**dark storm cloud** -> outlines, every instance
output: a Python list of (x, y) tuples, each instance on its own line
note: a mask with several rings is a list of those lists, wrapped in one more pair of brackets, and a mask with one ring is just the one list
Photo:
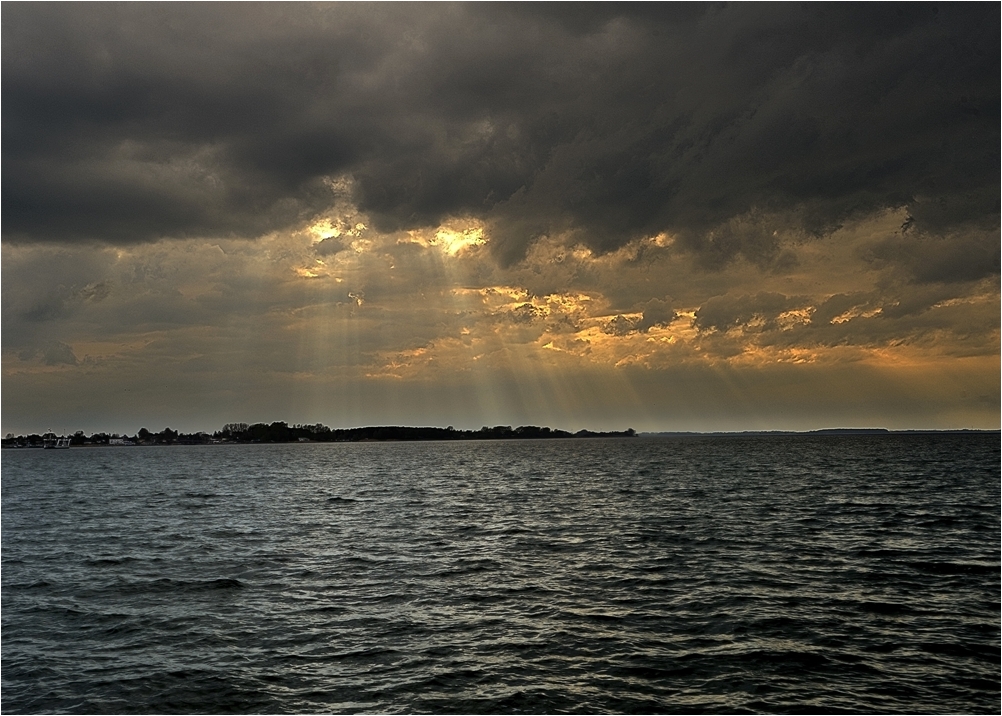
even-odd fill
[[(4, 239), (23, 241), (97, 240), (118, 243), (201, 235), (254, 236), (308, 219), (334, 202), (331, 177), (351, 175), (353, 199), (381, 230), (434, 225), (448, 215), (472, 214), (489, 223), (492, 251), (504, 262), (518, 261), (535, 238), (564, 231), (600, 253), (666, 230), (713, 268), (740, 254), (765, 267), (788, 266), (771, 223), (754, 217), (781, 216), (784, 227), (807, 236), (827, 234), (853, 216), (890, 207), (909, 210), (907, 239), (923, 234), (950, 236), (960, 227), (995, 228), (999, 209), (999, 6), (994, 4), (732, 5), (270, 5), (6, 5), (3, 17)], [(951, 268), (941, 280), (984, 273), (981, 257), (977, 269)], [(917, 265), (917, 280), (939, 280)]]
[(638, 306), (642, 311), (640, 318), (632, 320), (622, 315), (617, 315), (609, 321), (604, 328), (604, 332), (614, 335), (623, 336), (634, 332), (647, 333), (652, 328), (658, 326), (663, 327), (669, 325), (678, 315), (672, 306), (672, 300), (667, 296), (665, 300), (657, 299), (652, 299)]
[(892, 264), (903, 267), (916, 283), (954, 283), (978, 280), (997, 273), (1002, 260), (998, 233), (970, 230), (959, 236), (935, 236), (911, 237), (906, 234), (885, 239), (870, 249), (867, 258), (876, 265)]
[(46, 365), (52, 366), (57, 365), (76, 365), (78, 361), (70, 346), (58, 341), (52, 341), (39, 348), (28, 348), (19, 352), (19, 357), (23, 360), (27, 361), (36, 360)]
[(803, 306), (806, 301), (801, 297), (789, 297), (775, 292), (761, 292), (752, 296), (740, 295), (727, 295), (714, 297), (706, 301), (695, 313), (694, 325), (701, 330), (714, 330), (725, 331), (732, 327), (747, 324), (756, 319), (766, 328), (774, 327), (779, 316), (786, 311)]
[(317, 255), (324, 256), (332, 256), (344, 251), (349, 248), (348, 244), (340, 238), (331, 236), (321, 240), (314, 245), (314, 250)]
[(2, 268), (2, 281), (6, 288), (2, 305), (2, 336), (4, 345), (21, 347), (34, 338), (40, 325), (59, 321), (74, 315), (82, 305), (102, 303), (114, 289), (106, 274), (107, 257), (98, 252), (83, 256), (71, 250), (54, 248), (39, 253), (22, 256), (5, 255)]
[(647, 332), (652, 328), (656, 326), (667, 326), (678, 316), (672, 306), (672, 301), (670, 297), (666, 297), (666, 300), (652, 299), (642, 305), (643, 313), (640, 321), (637, 327), (640, 332)]

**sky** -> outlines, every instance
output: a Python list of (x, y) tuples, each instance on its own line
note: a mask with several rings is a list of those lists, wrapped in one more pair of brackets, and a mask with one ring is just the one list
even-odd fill
[(832, 427), (1000, 428), (1000, 5), (983, 4), (396, 4), (4, 3), (2, 9), (2, 433), (217, 429), (229, 422), (323, 423), (332, 427), (371, 425), (545, 425), (565, 429), (662, 431), (803, 430)]

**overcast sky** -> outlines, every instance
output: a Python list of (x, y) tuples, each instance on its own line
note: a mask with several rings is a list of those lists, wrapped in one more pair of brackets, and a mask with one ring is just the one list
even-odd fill
[(1000, 408), (1000, 6), (996, 4), (470, 4), (6, 4), (2, 7), (2, 432), (213, 430), (228, 422), (284, 421), (345, 427), (378, 424), (479, 426), (535, 424), (571, 429), (724, 430), (840, 427), (998, 428)]

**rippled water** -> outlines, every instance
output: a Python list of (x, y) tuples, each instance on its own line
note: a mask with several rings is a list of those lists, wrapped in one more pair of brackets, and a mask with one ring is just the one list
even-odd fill
[(1000, 460), (998, 435), (786, 437), (230, 446), (5, 451), (2, 457), (2, 705), (4, 712), (647, 712), (997, 712), (1000, 705)]

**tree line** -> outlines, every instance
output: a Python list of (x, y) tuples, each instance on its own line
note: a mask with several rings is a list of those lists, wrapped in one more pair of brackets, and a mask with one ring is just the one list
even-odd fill
[[(458, 430), (454, 428), (387, 426), (333, 429), (319, 423), (314, 425), (290, 424), (279, 421), (270, 423), (228, 423), (221, 429), (210, 434), (205, 432), (184, 433), (168, 428), (154, 433), (144, 427), (132, 436), (99, 432), (88, 436), (81, 430), (68, 437), (72, 446), (103, 445), (180, 445), (234, 443), (345, 442), (512, 439), (557, 439), (603, 437), (635, 437), (635, 430), (604, 432), (581, 430), (574, 433), (562, 430), (536, 426), (507, 426), (483, 427), (479, 430)], [(2, 440), (2, 447), (42, 447), (44, 439), (53, 434), (17, 436), (9, 434)]]

